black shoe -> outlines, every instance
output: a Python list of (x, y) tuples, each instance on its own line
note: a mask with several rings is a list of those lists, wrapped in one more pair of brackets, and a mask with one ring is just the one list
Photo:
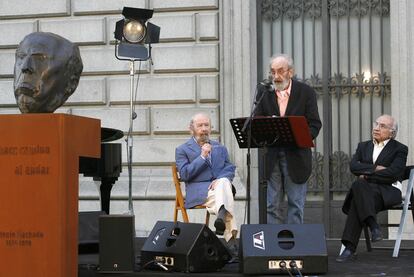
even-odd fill
[(223, 235), (224, 233), (225, 227), (225, 223), (223, 219), (219, 217), (215, 220), (214, 225), (216, 229), (216, 232), (215, 230), (216, 235)]
[(383, 236), (381, 230), (379, 228), (375, 228), (371, 230), (371, 241), (373, 242), (377, 242), (382, 240), (383, 238)]
[(230, 254), (231, 254), (231, 259), (226, 263), (238, 263), (239, 261), (238, 257), (239, 251), (237, 243), (233, 237), (227, 244), (227, 248)]
[(235, 244), (233, 244), (228, 247), (229, 251), (233, 257), (238, 257), (239, 250), (237, 245)]
[(345, 248), (345, 249), (340, 256), (339, 255), (336, 259), (337, 262), (345, 262), (357, 260), (356, 259), (357, 256), (356, 253), (347, 248)]
[(227, 264), (230, 264), (239, 263), (239, 258), (237, 257), (233, 257), (235, 256), (231, 257), (229, 261), (227, 261)]

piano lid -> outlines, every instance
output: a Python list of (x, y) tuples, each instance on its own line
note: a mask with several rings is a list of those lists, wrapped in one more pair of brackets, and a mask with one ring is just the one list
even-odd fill
[(117, 129), (101, 127), (101, 142), (108, 142), (116, 140), (122, 138), (124, 135), (122, 131)]

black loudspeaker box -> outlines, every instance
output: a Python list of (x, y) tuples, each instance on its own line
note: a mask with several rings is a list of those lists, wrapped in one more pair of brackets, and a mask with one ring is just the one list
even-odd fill
[(100, 272), (111, 273), (126, 272), (130, 272), (134, 271), (135, 265), (135, 255), (134, 244), (135, 232), (134, 215), (102, 215), (99, 219), (99, 268)]
[(99, 253), (99, 216), (106, 213), (103, 211), (83, 211), (79, 212), (78, 243), (78, 252), (83, 254), (88, 253)]
[(247, 274), (287, 274), (290, 272), (294, 276), (298, 269), (303, 274), (311, 274), (326, 273), (328, 269), (328, 258), (324, 227), (322, 224), (251, 224), (251, 225), (241, 225), (240, 241), (239, 266), (240, 272)]
[(207, 226), (203, 224), (174, 222), (158, 221), (155, 225), (143, 246), (141, 250), (141, 265), (142, 269), (166, 269), (183, 272), (210, 272), (220, 270), (227, 262), (232, 257), (225, 246)]

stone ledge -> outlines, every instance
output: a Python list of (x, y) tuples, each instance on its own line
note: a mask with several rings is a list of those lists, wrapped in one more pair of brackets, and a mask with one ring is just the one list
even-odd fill
[(146, 0), (123, 0), (119, 1), (107, 0), (72, 0), (73, 4), (73, 13), (76, 15), (81, 15), (102, 14), (117, 13), (122, 18), (121, 12), (123, 7), (126, 6), (138, 8), (146, 8)]
[(219, 38), (219, 21), (218, 12), (214, 12), (216, 13), (201, 13), (197, 14), (197, 34), (199, 41), (218, 40)]
[(0, 23), (0, 33), (2, 34), (0, 38), (0, 48), (11, 48), (15, 49), (24, 37), (28, 34), (37, 30), (37, 22), (34, 20), (30, 20), (26, 21), (16, 22), (12, 21), (8, 21)]
[(151, 21), (152, 23), (161, 27), (162, 32), (160, 32), (160, 41), (163, 42), (186, 41), (195, 41), (196, 38), (195, 33), (195, 13), (187, 14), (183, 13), (175, 14), (159, 14), (155, 15)]
[(0, 105), (1, 107), (8, 106), (16, 106), (16, 102), (14, 94), (13, 83), (14, 80), (12, 79), (0, 79), (0, 93), (1, 91), (0, 98)]
[[(72, 114), (82, 116), (96, 118), (101, 119), (101, 127), (113, 128), (121, 130), (126, 134), (128, 130), (129, 126), (130, 111), (128, 107), (112, 107), (110, 108), (104, 107), (88, 108), (90, 107), (83, 108), (73, 107), (72, 110)], [(133, 121), (133, 127), (134, 131), (140, 134), (148, 134), (150, 130), (149, 129), (149, 108), (136, 108), (135, 111), (137, 115), (138, 120)], [(116, 141), (116, 143), (120, 143), (124, 141)], [(126, 157), (126, 153), (121, 154)]]
[[(149, 104), (154, 103), (158, 104), (165, 103), (196, 103), (196, 75), (192, 74), (172, 75), (166, 75), (162, 76), (158, 75), (146, 75), (144, 74), (139, 76), (139, 81), (137, 91), (137, 95), (136, 102), (140, 104), (144, 103)], [(129, 103), (130, 99), (130, 80), (128, 76), (114, 76), (108, 78), (108, 89), (111, 104)]]
[(102, 105), (106, 104), (107, 100), (106, 93), (106, 82), (104, 77), (95, 77), (81, 76), (78, 87), (75, 91), (69, 98), (66, 103), (69, 104), (74, 105), (97, 104)]
[(3, 78), (14, 78), (14, 73), (13, 75), (15, 60), (15, 49), (9, 49), (1, 50), (0, 48), (0, 62), (1, 60), (0, 67), (0, 77)]
[[(134, 200), (175, 200), (175, 189), (172, 178), (169, 174), (169, 176), (133, 176), (132, 183), (133, 183), (132, 194)], [(79, 200), (99, 200), (99, 182), (94, 182), (92, 178), (84, 177), (80, 177), (80, 191)], [(128, 191), (129, 181), (125, 173), (121, 173), (124, 176), (120, 176), (118, 181), (114, 184), (111, 195), (112, 200), (128, 200)], [(237, 172), (233, 183), (237, 191), (235, 200), (246, 200), (246, 191)], [(185, 188), (183, 183), (182, 186), (182, 190), (185, 195)], [(169, 168), (167, 171), (170, 172)]]
[(106, 23), (104, 18), (85, 18), (81, 19), (67, 18), (60, 19), (52, 19), (54, 20), (47, 19), (39, 21), (39, 31), (46, 32), (50, 32), (55, 33), (79, 45), (101, 45), (106, 43), (105, 30)]
[(174, 11), (195, 10), (203, 10), (218, 9), (218, 1), (216, 0), (182, 0), (178, 1), (174, 0), (154, 0), (150, 1), (151, 8), (158, 12), (159, 11)]
[(6, 19), (32, 17), (36, 18), (41, 17), (46, 17), (68, 15), (70, 14), (70, 4), (69, 0), (43, 0), (39, 3), (34, 4), (33, 2), (29, 2), (25, 0), (4, 1), (5, 0), (0, 2), (0, 19)]
[(215, 72), (219, 70), (219, 47), (218, 43), (209, 43), (207, 44), (186, 44), (154, 45), (153, 49), (154, 71), (156, 73), (185, 72)]
[(209, 115), (211, 119), (211, 128), (213, 132), (219, 132), (219, 124), (218, 107), (210, 107), (202, 108), (199, 107), (195, 108), (152, 108), (152, 129), (155, 134), (164, 134), (180, 132), (187, 133), (189, 132), (188, 129), (190, 118), (195, 114), (199, 112), (203, 112)]

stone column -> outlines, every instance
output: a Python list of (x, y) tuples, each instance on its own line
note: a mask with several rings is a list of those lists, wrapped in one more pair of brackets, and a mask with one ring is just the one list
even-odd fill
[(394, 0), (390, 2), (390, 15), (391, 27), (390, 31), (391, 37), (391, 89), (392, 93), (391, 104), (392, 115), (396, 117), (399, 123), (399, 131), (397, 137), (398, 140), (406, 144), (409, 148), (410, 153), (408, 159), (407, 164), (414, 164), (414, 140), (409, 138), (414, 138), (414, 102), (413, 91), (414, 69), (414, 1), (410, 0)]
[[(407, 145), (409, 149), (409, 153), (407, 163), (409, 165), (414, 163), (414, 121), (414, 102), (413, 91), (414, 69), (414, 1), (410, 0), (394, 0), (390, 2), (390, 16), (391, 26), (390, 30), (391, 40), (391, 89), (392, 93), (391, 98), (391, 105), (392, 115), (395, 116), (399, 123), (399, 130), (397, 139)], [(403, 238), (414, 239), (414, 230), (411, 217), (409, 212), (405, 228)], [(399, 222), (400, 218), (400, 211), (389, 211), (389, 221), (395, 222)], [(390, 233), (391, 237), (395, 238), (396, 228), (391, 228)], [(403, 192), (407, 189), (404, 185)]]
[[(246, 150), (239, 149), (237, 142), (234, 137), (229, 120), (235, 117), (244, 117), (249, 116), (250, 111), (251, 99), (257, 80), (256, 28), (256, 5), (255, 1), (236, 0), (222, 0), (219, 2), (220, 8), (220, 44), (220, 112), (221, 140), (228, 148), (232, 160), (236, 165), (243, 184), (246, 185)], [(251, 173), (251, 223), (258, 222), (257, 179), (257, 151), (252, 151), (251, 162), (252, 160)]]

